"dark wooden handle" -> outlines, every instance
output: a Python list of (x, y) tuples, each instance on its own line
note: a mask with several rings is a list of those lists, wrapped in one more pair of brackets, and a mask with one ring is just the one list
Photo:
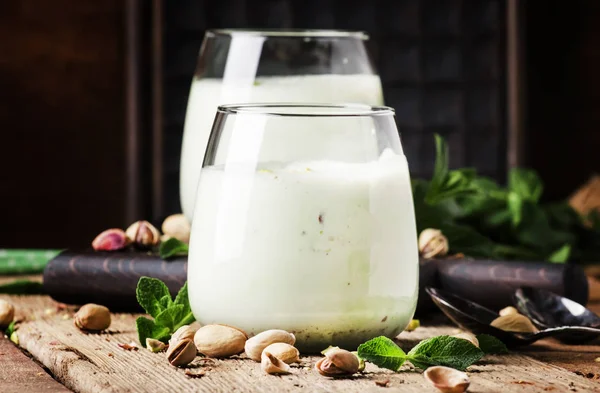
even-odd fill
[[(115, 311), (140, 311), (135, 294), (137, 283), (140, 277), (145, 276), (158, 278), (164, 282), (174, 296), (187, 279), (187, 258), (183, 257), (168, 261), (164, 261), (157, 256), (145, 253), (121, 252), (64, 252), (48, 263), (44, 273), (44, 289), (54, 300), (70, 304), (82, 304), (91, 302), (105, 305)], [(574, 300), (585, 305), (588, 297), (587, 279), (582, 269), (575, 265), (564, 265), (536, 262), (493, 261), (485, 260), (422, 260), (420, 266), (420, 288), (418, 314), (422, 314), (431, 310), (434, 306), (429, 297), (424, 291), (425, 286), (432, 286), (449, 291), (495, 310), (511, 304), (513, 291), (520, 286), (529, 286), (546, 289)]]

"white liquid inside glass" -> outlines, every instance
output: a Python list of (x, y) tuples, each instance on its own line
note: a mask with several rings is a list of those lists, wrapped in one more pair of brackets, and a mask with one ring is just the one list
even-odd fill
[(292, 102), (317, 103), (359, 103), (373, 105), (383, 105), (381, 82), (377, 75), (311, 75), (309, 76), (263, 77), (249, 83), (238, 80), (224, 81), (220, 79), (196, 79), (192, 82), (186, 115), (181, 158), (180, 188), (182, 211), (192, 221), (198, 180), (215, 115), (218, 105), (240, 103)]
[(193, 312), (201, 323), (224, 323), (239, 327), (252, 334), (268, 329), (280, 328), (296, 333), (298, 347), (317, 352), (331, 344), (353, 349), (362, 342), (379, 335), (394, 336), (404, 329), (414, 314), (418, 291), (418, 255), (414, 214), (408, 168), (405, 157), (386, 149), (376, 161), (354, 163), (322, 160), (286, 163), (263, 163), (258, 169), (243, 165), (211, 166), (202, 169), (196, 202), (198, 219), (193, 221), (188, 269), (189, 295)]

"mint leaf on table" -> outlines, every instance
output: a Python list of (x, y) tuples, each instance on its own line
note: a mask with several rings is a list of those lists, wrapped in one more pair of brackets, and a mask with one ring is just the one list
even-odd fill
[(509, 182), (508, 187), (510, 191), (514, 192), (523, 199), (536, 203), (539, 201), (543, 191), (543, 183), (535, 171), (520, 168), (512, 168), (509, 173)]
[(28, 280), (16, 280), (6, 284), (0, 285), (0, 293), (5, 294), (44, 294), (43, 284), (40, 282)]
[(5, 331), (5, 335), (9, 338), (16, 329), (15, 328), (16, 322), (14, 321), (12, 321), (8, 326)]
[(398, 371), (407, 358), (403, 350), (399, 347), (390, 339), (381, 335), (362, 344), (358, 348), (358, 354), (359, 358), (363, 359), (383, 368), (389, 369), (393, 371)]
[(162, 259), (168, 259), (177, 256), (184, 256), (188, 254), (189, 248), (188, 244), (181, 241), (175, 238), (169, 238), (169, 239), (161, 243), (159, 247), (159, 254)]
[(479, 343), (479, 348), (486, 354), (505, 354), (509, 352), (505, 344), (501, 341), (495, 337), (487, 334), (481, 334), (476, 336)]
[(154, 321), (145, 317), (139, 317), (136, 322), (140, 344), (145, 345), (146, 338), (153, 338), (161, 341), (166, 342), (176, 330), (182, 326), (192, 323), (195, 319), (190, 309), (187, 287), (187, 281), (183, 286), (176, 297), (175, 301), (172, 300), (170, 293), (166, 285), (161, 281), (157, 279), (148, 277), (141, 277), (136, 288), (136, 295), (138, 302), (148, 314), (155, 318)]
[(424, 370), (431, 366), (444, 366), (454, 368), (463, 371), (484, 356), (484, 352), (479, 348), (467, 340), (459, 338), (447, 336), (438, 336), (419, 342), (407, 355), (407, 359), (416, 367)]
[(571, 253), (571, 245), (569, 244), (565, 244), (560, 248), (552, 253), (547, 259), (549, 262), (556, 263), (566, 263), (568, 260)]

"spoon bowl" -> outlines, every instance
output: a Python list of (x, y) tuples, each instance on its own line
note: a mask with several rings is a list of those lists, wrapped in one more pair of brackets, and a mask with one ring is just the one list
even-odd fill
[[(521, 314), (526, 316), (540, 329), (545, 329), (572, 326), (600, 329), (600, 317), (579, 303), (546, 290), (528, 287), (524, 287), (516, 290), (514, 298), (515, 305)], [(570, 343), (578, 343), (592, 340), (598, 336), (598, 333), (590, 332), (580, 332), (571, 336), (563, 336), (562, 341)]]
[(509, 347), (513, 347), (530, 344), (540, 339), (547, 337), (554, 337), (564, 341), (576, 336), (597, 337), (600, 333), (600, 328), (585, 326), (572, 326), (550, 327), (546, 328), (535, 333), (524, 333), (510, 332), (499, 329), (489, 324), (500, 315), (498, 313), (469, 300), (435, 288), (427, 287), (426, 291), (431, 297), (433, 301), (447, 317), (463, 329), (470, 331), (476, 334), (488, 334), (497, 338)]

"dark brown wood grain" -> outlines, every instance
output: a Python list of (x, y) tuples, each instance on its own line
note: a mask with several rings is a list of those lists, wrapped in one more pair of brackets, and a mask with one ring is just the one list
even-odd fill
[(124, 51), (124, 8), (121, 0), (3, 0), (0, 9), (0, 191), (0, 247), (48, 247), (55, 248), (87, 245), (99, 231), (109, 227), (125, 225), (125, 174)]

